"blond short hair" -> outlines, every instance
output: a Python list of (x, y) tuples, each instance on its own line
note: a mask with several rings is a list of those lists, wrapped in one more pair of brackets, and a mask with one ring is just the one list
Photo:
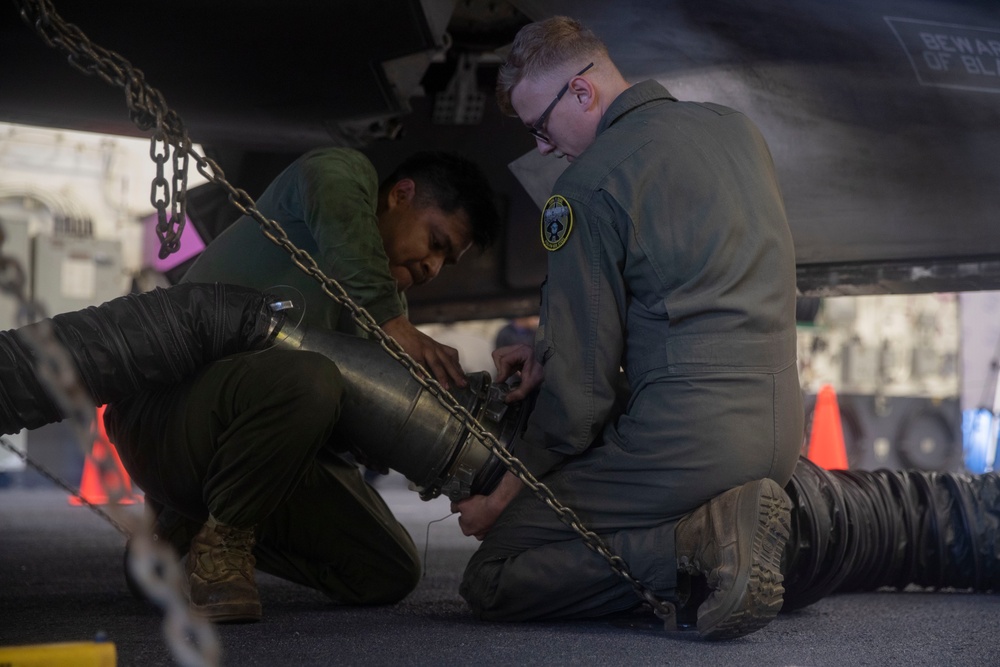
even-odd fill
[(516, 115), (511, 104), (511, 90), (524, 79), (554, 70), (569, 62), (584, 61), (597, 58), (609, 59), (607, 47), (594, 33), (572, 18), (561, 16), (556, 16), (545, 20), (529, 24), (520, 29), (516, 36), (506, 61), (499, 70), (496, 88), (496, 98), (502, 112), (512, 116)]

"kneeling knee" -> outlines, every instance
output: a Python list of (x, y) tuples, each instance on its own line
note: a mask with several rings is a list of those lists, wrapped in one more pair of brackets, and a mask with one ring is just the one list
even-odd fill
[(418, 585), (421, 575), (419, 563), (414, 561), (410, 563), (398, 563), (391, 567), (368, 565), (345, 572), (340, 568), (332, 568), (326, 571), (319, 583), (319, 588), (332, 599), (341, 604), (364, 606), (372, 606), (394, 604), (408, 596)]
[(272, 375), (265, 380), (272, 389), (273, 393), (283, 397), (283, 401), (295, 405), (297, 411), (301, 416), (302, 423), (314, 419), (324, 422), (330, 420), (335, 421), (339, 417), (344, 387), (344, 382), (339, 369), (333, 361), (321, 354), (309, 351), (295, 351), (284, 356), (278, 368), (271, 367)]
[(396, 603), (402, 600), (415, 590), (420, 581), (421, 573), (419, 562), (414, 562), (410, 567), (400, 568), (393, 572), (391, 576), (385, 577), (373, 583), (369, 591), (368, 600), (364, 603), (375, 605)]
[(498, 601), (497, 590), (497, 583), (504, 565), (504, 561), (488, 561), (476, 563), (472, 560), (465, 571), (459, 592), (462, 597), (466, 601), (475, 617), (481, 620), (506, 620), (502, 604)]
[(339, 415), (344, 388), (344, 382), (339, 368), (333, 361), (322, 355), (315, 353), (307, 353), (311, 358), (302, 360), (298, 368), (298, 378), (303, 397), (313, 406), (335, 416)]

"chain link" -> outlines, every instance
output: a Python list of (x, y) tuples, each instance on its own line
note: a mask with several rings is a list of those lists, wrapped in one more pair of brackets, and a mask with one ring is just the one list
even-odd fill
[(185, 135), (184, 143), (175, 150), (173, 156), (173, 196), (170, 220), (165, 222), (158, 216), (157, 234), (161, 244), (159, 255), (161, 260), (180, 249), (180, 239), (186, 220), (188, 164), (190, 142)]
[[(169, 545), (152, 540), (152, 517), (146, 514), (138, 518), (127, 516), (121, 502), (128, 487), (108, 442), (103, 439), (101, 448), (94, 447), (96, 437), (102, 437), (94, 423), (95, 407), (66, 348), (56, 338), (50, 320), (40, 319), (30, 328), (20, 328), (20, 339), (30, 348), (38, 378), (70, 423), (74, 437), (88, 459), (96, 468), (96, 473), (109, 497), (107, 503), (109, 511), (100, 508), (0, 437), (0, 445), (13, 452), (49, 479), (67, 491), (129, 538), (129, 566), (142, 590), (164, 610), (164, 632), (174, 658), (184, 667), (211, 667), (219, 664), (219, 642), (209, 621), (192, 615), (180, 585), (182, 575), (176, 555)], [(24, 295), (24, 272), (16, 259), (0, 254), (0, 291), (12, 295), (19, 303), (19, 324), (32, 323), (44, 310)]]
[(218, 163), (195, 152), (179, 118), (166, 104), (161, 94), (144, 83), (141, 71), (136, 70), (122, 57), (92, 44), (76, 27), (65, 23), (55, 12), (49, 0), (20, 0), (22, 17), (38, 31), (46, 42), (70, 53), (70, 62), (84, 73), (97, 75), (111, 85), (124, 88), (131, 117), (140, 129), (157, 128), (158, 138), (194, 160), (199, 173), (225, 191), (230, 202), (242, 213), (257, 221), (265, 237), (287, 252), (295, 266), (318, 282), (322, 291), (348, 311), (360, 327), (380, 344), (387, 353), (405, 367), (413, 378), (436, 399), (513, 474), (558, 515), (559, 519), (579, 534), (586, 546), (604, 558), (614, 572), (631, 585), (638, 597), (650, 605), (668, 629), (676, 629), (676, 612), (672, 603), (659, 599), (631, 574), (624, 560), (612, 552), (601, 537), (584, 526), (575, 512), (560, 502), (548, 487), (536, 479), (520, 460), (511, 455), (477, 420), (391, 337), (384, 331), (366, 310), (354, 302), (339, 283), (323, 273), (310, 254), (294, 245), (279, 224), (258, 211), (255, 201), (245, 191), (230, 185)]
[[(164, 166), (171, 156), (170, 145), (162, 128), (158, 128), (151, 138), (150, 149), (150, 157), (156, 168), (156, 173), (151, 182), (150, 202), (156, 211), (157, 219), (155, 230), (160, 243), (159, 257), (161, 260), (180, 249), (180, 238), (186, 219), (186, 203), (188, 158), (190, 146), (186, 136), (181, 138), (181, 144), (174, 148), (172, 166), (173, 170), (172, 189), (164, 174)], [(170, 218), (167, 215), (168, 202), (171, 206)], [(162, 150), (158, 149), (162, 143)]]
[[(151, 183), (150, 201), (157, 215), (156, 233), (162, 244), (162, 235), (169, 226), (166, 212), (168, 203), (171, 199), (169, 183), (164, 175), (164, 166), (169, 158), (169, 146), (163, 137), (162, 131), (158, 131), (151, 137), (150, 148), (150, 157), (155, 166), (156, 173)], [(158, 150), (158, 145), (161, 141), (163, 145), (162, 150)]]
[[(221, 647), (210, 622), (191, 615), (182, 588), (183, 571), (172, 548), (166, 543), (152, 539), (152, 525), (149, 519), (131, 520), (128, 527), (123, 522), (129, 517), (119, 516), (122, 521), (90, 501), (58, 477), (23, 453), (4, 437), (0, 437), (0, 444), (54, 484), (66, 491), (128, 538), (129, 552), (127, 564), (135, 580), (147, 597), (164, 610), (164, 633), (178, 663), (184, 667), (213, 667), (220, 664)], [(102, 481), (108, 482), (113, 475), (118, 477), (109, 484), (111, 489), (109, 506), (121, 515), (114, 490), (125, 482), (115, 466), (112, 471), (101, 471)], [(99, 459), (92, 457), (99, 469), (103, 467)]]
[[(67, 351), (55, 337), (42, 307), (25, 295), (25, 272), (16, 259), (0, 255), (0, 291), (12, 294), (19, 304), (18, 323), (38, 323), (22, 340), (33, 350), (39, 379), (70, 421), (75, 438), (88, 458), (95, 466), (109, 496), (108, 511), (104, 511), (23, 455), (18, 454), (44, 475), (67, 490), (129, 538), (130, 554), (128, 561), (136, 582), (147, 596), (161, 606), (164, 612), (164, 636), (175, 660), (186, 667), (210, 667), (220, 664), (220, 648), (213, 624), (192, 614), (180, 584), (183, 575), (177, 556), (167, 544), (153, 540), (152, 516), (144, 512), (139, 518), (126, 516), (121, 500), (127, 485), (109, 446), (102, 447), (98, 455), (93, 446), (96, 433), (94, 426), (95, 405), (81, 382)], [(124, 88), (132, 120), (143, 129), (159, 128), (151, 143), (151, 156), (159, 168), (150, 193), (155, 205), (158, 197), (165, 202), (171, 198), (162, 169), (169, 151), (167, 144), (183, 127), (174, 113), (148, 110), (166, 108), (162, 96), (143, 82), (141, 73), (116, 54), (92, 45), (77, 28), (62, 21), (47, 0), (20, 3), (21, 18), (34, 27), (48, 45), (69, 52), (69, 63), (88, 75), (95, 74), (111, 85)], [(188, 144), (180, 143), (184, 161), (178, 162), (175, 150), (174, 175), (174, 219), (167, 222), (161, 238), (161, 249), (175, 245), (182, 230)], [(162, 153), (156, 151), (157, 139), (165, 144)], [(16, 452), (12, 445), (0, 440), (6, 448)]]
[(44, 467), (29, 457), (5, 437), (0, 437), (0, 445), (11, 453), (19, 457), (22, 461), (51, 482), (79, 500), (85, 506), (112, 525), (122, 535), (129, 536), (130, 532), (128, 528), (103, 509), (89, 501), (80, 494), (79, 490), (75, 489)]
[[(123, 89), (131, 121), (142, 130), (157, 130), (151, 141), (151, 156), (157, 165), (157, 173), (152, 182), (151, 201), (157, 212), (156, 234), (160, 242), (159, 258), (163, 259), (179, 249), (181, 236), (186, 220), (187, 157), (190, 146), (182, 120), (176, 113), (168, 108), (161, 93), (147, 84), (141, 71), (132, 67), (128, 61), (118, 54), (92, 43), (77, 26), (65, 22), (55, 11), (50, 0), (15, 0), (23, 19), (36, 30), (48, 46), (68, 52), (68, 63), (85, 74), (97, 76), (110, 85)], [(163, 172), (163, 166), (169, 155), (169, 147), (165, 145), (163, 153), (155, 154), (157, 141), (164, 141), (174, 146), (173, 178), (174, 183), (172, 199)], [(170, 217), (166, 215), (166, 202), (173, 202)]]

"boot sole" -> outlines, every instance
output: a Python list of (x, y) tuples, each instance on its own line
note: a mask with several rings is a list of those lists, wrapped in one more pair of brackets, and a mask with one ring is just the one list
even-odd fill
[(723, 600), (708, 613), (698, 617), (698, 632), (705, 640), (724, 640), (737, 638), (758, 631), (772, 621), (780, 610), (783, 602), (783, 576), (781, 572), (782, 554), (790, 532), (790, 499), (774, 480), (766, 479), (748, 483), (741, 488), (737, 503), (739, 558), (739, 571), (735, 584)]
[(260, 604), (245, 603), (236, 605), (232, 604), (224, 604), (199, 606), (192, 603), (190, 608), (200, 616), (213, 623), (240, 623), (257, 622), (262, 618), (262, 608)]
[(259, 600), (254, 600), (239, 602), (217, 602), (213, 604), (199, 604), (191, 599), (191, 573), (182, 579), (181, 589), (188, 601), (188, 605), (192, 612), (213, 623), (247, 623), (260, 621), (262, 617), (262, 606)]

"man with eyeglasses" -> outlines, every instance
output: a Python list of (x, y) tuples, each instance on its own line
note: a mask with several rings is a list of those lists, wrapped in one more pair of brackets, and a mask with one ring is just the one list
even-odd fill
[[(494, 354), (500, 381), (519, 371), (522, 383), (511, 399), (538, 392), (528, 425), (512, 452), (626, 562), (632, 574), (659, 598), (674, 601), (706, 639), (730, 639), (767, 626), (782, 606), (781, 554), (789, 533), (789, 500), (783, 490), (796, 464), (804, 426), (795, 349), (795, 281), (793, 247), (769, 150), (757, 128), (742, 114), (718, 105), (680, 102), (655, 80), (629, 84), (611, 61), (604, 43), (574, 20), (559, 16), (522, 28), (498, 77), (499, 106), (522, 119), (541, 152), (570, 160), (542, 213), (541, 242), (550, 253), (535, 345), (498, 349)], [(632, 587), (510, 472), (490, 496), (474, 496), (455, 505), (463, 532), (484, 541), (466, 569), (461, 591), (476, 615), (489, 620), (566, 619), (604, 616), (633, 610), (641, 604)], [(622, 369), (629, 389), (619, 390)]]

